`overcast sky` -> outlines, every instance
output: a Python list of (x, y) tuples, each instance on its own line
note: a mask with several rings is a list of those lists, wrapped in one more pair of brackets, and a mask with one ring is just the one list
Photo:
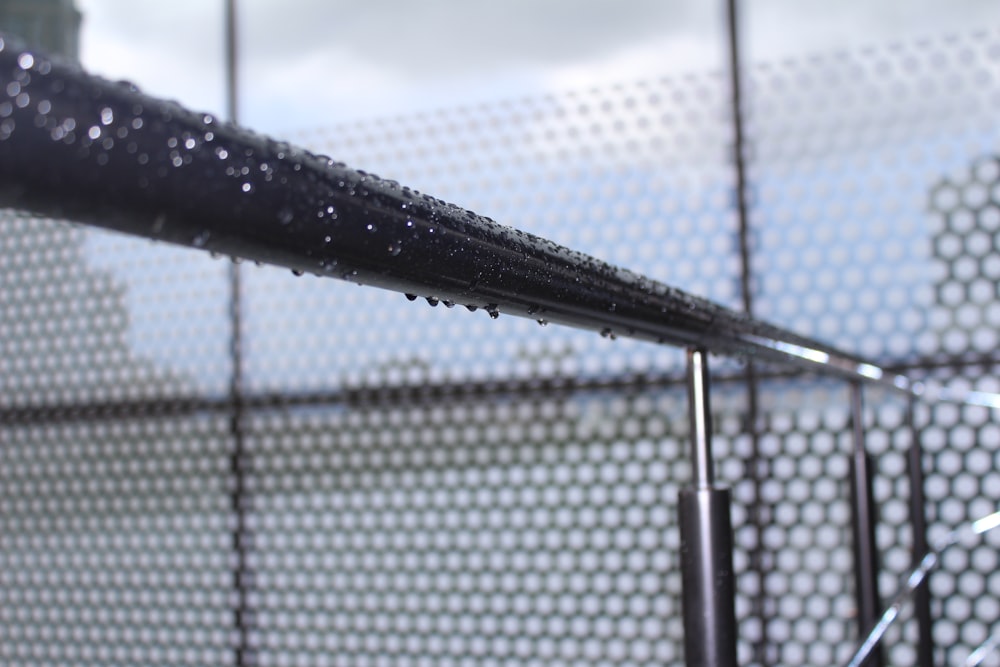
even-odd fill
[[(703, 0), (288, 0), (243, 0), (239, 3), (241, 122), (257, 130), (279, 134), (372, 115), (389, 115), (582, 87), (618, 80), (632, 80), (685, 71), (719, 70), (723, 61), (721, 4)], [(82, 60), (92, 72), (133, 81), (152, 94), (170, 97), (201, 110), (223, 112), (223, 0), (172, 0), (168, 3), (127, 0), (75, 0), (83, 13)], [(756, 60), (869, 43), (1000, 25), (1000, 3), (995, 0), (849, 0), (832, 4), (825, 0), (744, 0), (746, 49)]]

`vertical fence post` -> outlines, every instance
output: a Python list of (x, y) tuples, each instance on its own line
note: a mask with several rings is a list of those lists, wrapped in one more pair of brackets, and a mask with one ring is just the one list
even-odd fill
[[(250, 646), (253, 617), (248, 596), (255, 579), (248, 556), (252, 539), (247, 520), (249, 498), (247, 493), (246, 480), (250, 464), (245, 442), (244, 421), (242, 338), (242, 294), (240, 265), (233, 258), (228, 271), (230, 294), (229, 314), (231, 326), (230, 357), (232, 368), (230, 395), (232, 407), (230, 430), (233, 442), (231, 457), (231, 471), (233, 475), (231, 502), (234, 519), (232, 543), (234, 550), (234, 622), (236, 637), (234, 644), (234, 659), (237, 667), (243, 667), (254, 664), (255, 658)], [(238, 61), (237, 0), (225, 0), (225, 27), (226, 107), (228, 121), (238, 123)]]
[(693, 472), (691, 486), (682, 489), (679, 495), (679, 518), (681, 541), (681, 564), (683, 583), (683, 605), (685, 658), (687, 667), (735, 667), (737, 632), (734, 601), (735, 591), (732, 561), (732, 533), (729, 490), (715, 487), (711, 447), (711, 423), (707, 361), (706, 351), (699, 349), (689, 349), (687, 355), (687, 372)]
[[(915, 567), (929, 550), (925, 510), (926, 504), (924, 487), (923, 450), (920, 432), (916, 425), (916, 399), (910, 396), (908, 407), (908, 421), (911, 434), (911, 442), (908, 451), (908, 478), (910, 490), (909, 510), (913, 544), (913, 563)], [(918, 651), (917, 658), (919, 667), (933, 667), (934, 661), (933, 657), (934, 649), (928, 580), (924, 580), (917, 588), (914, 595), (914, 612), (918, 626)]]
[[(852, 450), (850, 470), (850, 481), (855, 581), (855, 590), (859, 636), (864, 639), (876, 625), (881, 612), (878, 591), (878, 556), (875, 535), (877, 518), (873, 492), (873, 463), (865, 448), (865, 434), (863, 418), (863, 398), (861, 382), (852, 382), (850, 394), (852, 438)], [(877, 647), (864, 663), (864, 667), (879, 667), (883, 664), (881, 648)]]

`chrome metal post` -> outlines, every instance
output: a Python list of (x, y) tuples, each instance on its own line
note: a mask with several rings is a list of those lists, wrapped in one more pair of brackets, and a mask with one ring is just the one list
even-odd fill
[[(877, 516), (872, 485), (873, 477), (873, 463), (865, 448), (865, 433), (863, 419), (863, 404), (862, 387), (859, 382), (851, 382), (850, 398), (852, 441), (852, 450), (850, 470), (850, 479), (853, 543), (858, 630), (860, 638), (867, 636), (878, 622), (881, 612), (878, 591), (878, 554), (875, 536)], [(880, 650), (876, 648), (864, 663), (864, 667), (880, 667), (883, 663)]]
[[(908, 477), (910, 489), (909, 510), (913, 544), (913, 563), (915, 567), (930, 550), (927, 537), (926, 504), (924, 489), (923, 449), (920, 430), (916, 427), (916, 400), (911, 397), (908, 403), (908, 421), (912, 439), (908, 452)], [(917, 620), (918, 630), (918, 647), (917, 658), (919, 667), (933, 667), (934, 642), (928, 583), (925, 579), (917, 588), (914, 594), (914, 614)]]
[(714, 487), (714, 474), (711, 451), (711, 430), (707, 354), (704, 349), (688, 349), (687, 365), (693, 472), (692, 485), (681, 490), (679, 498), (685, 657), (687, 667), (735, 667), (737, 629), (735, 617), (735, 592), (732, 562), (732, 533), (729, 490)]
[(707, 363), (707, 351), (692, 348), (687, 350), (687, 373), (689, 414), (691, 430), (692, 477), (695, 488), (710, 488), (714, 483), (714, 468), (711, 453), (711, 424), (709, 386), (709, 377)]

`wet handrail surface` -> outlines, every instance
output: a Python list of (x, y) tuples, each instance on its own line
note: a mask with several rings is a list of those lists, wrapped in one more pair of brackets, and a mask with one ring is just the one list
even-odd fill
[[(745, 315), (386, 180), (140, 92), (134, 86), (89, 75), (74, 64), (27, 51), (13, 38), (0, 36), (0, 205), (288, 268), (485, 310), (494, 317), (501, 312), (598, 331), (605, 334), (706, 349), (716, 353), (777, 362), (921, 395), (925, 387), (852, 354)], [(991, 406), (992, 394), (977, 401)]]

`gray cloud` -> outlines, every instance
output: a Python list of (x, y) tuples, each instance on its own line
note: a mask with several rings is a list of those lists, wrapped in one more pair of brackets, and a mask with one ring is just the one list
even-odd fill
[[(631, 80), (684, 70), (704, 71), (720, 68), (723, 54), (721, 0), (337, 0), (239, 0), (243, 117), (262, 130), (286, 130), (372, 114), (382, 115), (514, 95), (535, 94), (551, 87), (586, 86), (611, 80)], [(85, 63), (108, 76), (133, 79), (153, 94), (173, 97), (198, 108), (221, 112), (223, 82), (222, 1), (190, 0), (150, 3), (131, 0), (76, 0), (85, 14), (83, 39)], [(818, 52), (1000, 24), (1000, 5), (994, 0), (841, 0), (756, 0), (742, 3), (747, 52), (755, 61)]]
[(596, 58), (634, 44), (652, 40), (669, 40), (672, 33), (698, 31), (709, 37), (717, 13), (710, 3), (695, 4), (681, 0), (590, 0), (530, 0), (482, 1), (426, 0), (418, 3), (395, 0), (370, 0), (363, 3), (342, 1), (301, 0), (279, 3), (245, 3), (241, 22), (250, 59), (284, 57), (290, 47), (307, 51), (349, 52), (371, 64), (406, 76), (449, 75), (500, 68), (538, 65), (549, 66), (586, 58)]

